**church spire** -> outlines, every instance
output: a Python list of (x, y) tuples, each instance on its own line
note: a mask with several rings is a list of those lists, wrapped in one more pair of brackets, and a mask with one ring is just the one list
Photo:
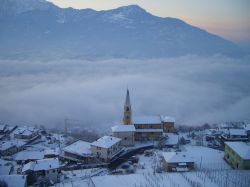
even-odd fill
[(124, 125), (127, 125), (132, 123), (132, 113), (130, 100), (129, 89), (127, 89), (126, 98), (124, 106), (124, 114), (123, 121)]
[(130, 99), (129, 90), (127, 88), (126, 100), (125, 101), (125, 105), (128, 105), (126, 106), (132, 105), (130, 103)]

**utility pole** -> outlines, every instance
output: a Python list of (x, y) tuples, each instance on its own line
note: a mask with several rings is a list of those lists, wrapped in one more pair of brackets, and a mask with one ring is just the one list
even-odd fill
[(66, 117), (64, 121), (65, 123), (65, 135), (66, 137), (68, 133), (67, 130), (68, 130), (67, 127), (67, 123), (68, 119)]

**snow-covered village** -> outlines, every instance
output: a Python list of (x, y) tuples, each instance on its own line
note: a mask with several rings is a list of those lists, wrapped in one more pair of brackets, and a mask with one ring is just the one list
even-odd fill
[(250, 183), (250, 146), (249, 142), (250, 132), (250, 124), (238, 123), (239, 124), (227, 123), (211, 126), (206, 124), (202, 127), (194, 129), (177, 127), (175, 123), (175, 118), (163, 115), (149, 116), (134, 116), (130, 99), (129, 89), (127, 90), (125, 99), (122, 123), (111, 128), (109, 133), (91, 142), (81, 140), (70, 136), (68, 132), (70, 128), (69, 124), (62, 133), (51, 132), (43, 128), (27, 126), (13, 126), (1, 123), (0, 130), (1, 135), (0, 148), (0, 176), (1, 186), (17, 187), (36, 186), (77, 187), (103, 187), (114, 186), (153, 187), (204, 187), (247, 187)]
[(250, 187), (250, 26), (250, 0), (64, 0), (0, 0), (0, 187)]

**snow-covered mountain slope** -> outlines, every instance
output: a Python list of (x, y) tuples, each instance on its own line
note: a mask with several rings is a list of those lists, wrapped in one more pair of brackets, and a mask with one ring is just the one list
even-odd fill
[(192, 26), (178, 19), (172, 18), (162, 18), (152, 15), (137, 5), (132, 5), (106, 11), (97, 11), (90, 9), (77, 10), (70, 8), (63, 9), (43, 0), (0, 0), (1, 7), (0, 8), (0, 56), (4, 57), (31, 56), (51, 56), (83, 57), (134, 58), (159, 58), (181, 56), (189, 54), (206, 55), (204, 56), (219, 54), (229, 56), (238, 56), (243, 54), (240, 48), (231, 42), (209, 33), (201, 29)]

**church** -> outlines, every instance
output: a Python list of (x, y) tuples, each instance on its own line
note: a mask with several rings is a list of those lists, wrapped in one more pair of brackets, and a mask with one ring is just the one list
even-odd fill
[(113, 137), (114, 136), (122, 139), (122, 145), (126, 146), (130, 146), (134, 144), (135, 141), (155, 141), (160, 139), (164, 134), (165, 133), (174, 132), (175, 128), (174, 127), (175, 119), (171, 117), (161, 115), (149, 116), (133, 116), (131, 103), (130, 100), (130, 96), (128, 88), (127, 90), (126, 97), (124, 106), (123, 125), (117, 125), (113, 127), (112, 128)]

